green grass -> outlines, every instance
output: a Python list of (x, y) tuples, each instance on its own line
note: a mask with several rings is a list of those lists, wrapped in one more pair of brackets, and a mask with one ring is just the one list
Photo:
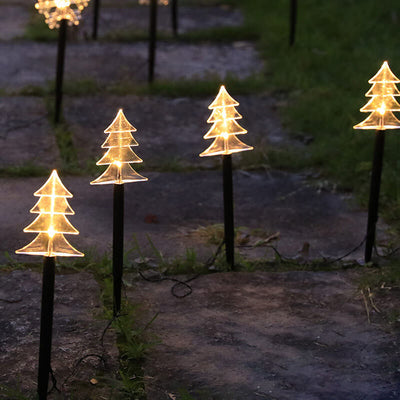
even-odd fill
[[(302, 0), (299, 4), (298, 26), (295, 45), (290, 49), (288, 45), (289, 1), (267, 2), (263, 0), (235, 1), (245, 14), (246, 24), (257, 30), (260, 37), (258, 47), (266, 63), (265, 78), (270, 89), (287, 94), (289, 105), (281, 110), (283, 120), (289, 131), (314, 136), (314, 141), (308, 148), (310, 153), (307, 164), (323, 171), (325, 175), (338, 182), (342, 189), (354, 191), (365, 205), (368, 190), (374, 132), (355, 132), (351, 127), (367, 116), (358, 111), (366, 102), (365, 93), (370, 87), (368, 81), (377, 71), (384, 60), (388, 60), (395, 74), (400, 75), (400, 56), (397, 37), (400, 26), (400, 4), (395, 0), (382, 0), (378, 7), (375, 0), (356, 1), (350, 0), (323, 2), (316, 0)], [(383, 176), (381, 205), (385, 216), (396, 220), (400, 215), (400, 163), (399, 159), (400, 141), (399, 135), (394, 132), (388, 132)]]
[[(225, 26), (195, 30), (179, 34), (176, 38), (172, 33), (164, 32), (157, 32), (157, 41), (187, 43), (218, 42), (249, 41), (253, 41), (259, 39), (259, 33), (251, 26), (244, 25), (240, 26)], [(115, 30), (109, 33), (102, 38), (102, 41), (128, 42), (129, 43), (148, 40), (148, 32), (146, 31), (135, 29), (125, 29), (123, 30)]]
[(50, 41), (56, 41), (58, 37), (58, 29), (49, 29), (48, 25), (45, 23), (45, 19), (43, 15), (37, 13), (34, 9), (31, 14), (31, 17), (28, 24), (27, 24), (23, 38), (28, 40), (49, 42)]
[(20, 165), (5, 167), (0, 168), (0, 177), (32, 177), (47, 176), (49, 173), (49, 169), (45, 167), (34, 164), (28, 161), (27, 163)]

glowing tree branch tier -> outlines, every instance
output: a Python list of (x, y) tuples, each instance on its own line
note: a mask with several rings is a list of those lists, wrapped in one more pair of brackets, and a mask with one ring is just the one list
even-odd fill
[(366, 262), (370, 262), (372, 257), (372, 252), (375, 242), (376, 225), (378, 218), (379, 197), (382, 171), (385, 135), (384, 131), (390, 129), (400, 129), (400, 122), (393, 113), (400, 112), (400, 105), (395, 97), (400, 96), (400, 92), (395, 85), (400, 81), (392, 72), (386, 60), (377, 73), (368, 81), (373, 85), (365, 96), (371, 98), (366, 105), (359, 110), (362, 112), (370, 112), (371, 114), (364, 120), (360, 123), (354, 126), (354, 129), (359, 129), (368, 130), (372, 129), (376, 131), (371, 179), (368, 214), (365, 254), (364, 258)]
[(97, 165), (109, 165), (104, 173), (99, 177), (90, 183), (94, 185), (114, 184), (113, 225), (113, 268), (114, 290), (113, 294), (114, 304), (114, 317), (119, 314), (121, 306), (121, 292), (123, 268), (123, 251), (124, 207), (124, 183), (147, 181), (148, 179), (137, 173), (130, 165), (132, 163), (139, 163), (144, 162), (132, 151), (131, 147), (139, 145), (130, 133), (136, 131), (135, 127), (129, 123), (121, 108), (115, 118), (108, 128), (104, 131), (108, 136), (102, 147), (107, 150), (103, 157), (97, 162)]
[(233, 203), (232, 161), (231, 154), (244, 151), (252, 150), (254, 148), (247, 145), (239, 140), (236, 135), (248, 133), (235, 121), (242, 118), (235, 108), (240, 104), (229, 95), (224, 86), (221, 86), (218, 95), (208, 108), (213, 110), (207, 122), (213, 124), (203, 139), (214, 139), (213, 143), (203, 152), (200, 155), (201, 157), (222, 155), (223, 163), (223, 183), (224, 205), (224, 238), (227, 262), (233, 270), (234, 266), (234, 226)]

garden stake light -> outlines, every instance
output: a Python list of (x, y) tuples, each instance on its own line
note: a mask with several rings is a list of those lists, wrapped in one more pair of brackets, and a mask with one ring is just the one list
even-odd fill
[(293, 46), (295, 42), (296, 27), (297, 21), (297, 0), (290, 0), (290, 23), (289, 42), (289, 46)]
[(41, 197), (29, 212), (39, 214), (35, 220), (25, 228), (23, 232), (35, 232), (39, 234), (31, 243), (16, 251), (17, 254), (38, 255), (44, 256), (42, 290), (40, 336), (38, 379), (38, 389), (39, 400), (47, 399), (48, 382), (50, 373), (53, 312), (55, 269), (55, 257), (81, 257), (85, 255), (76, 249), (65, 239), (64, 234), (79, 234), (64, 215), (73, 215), (74, 212), (68, 203), (67, 198), (71, 198), (72, 194), (66, 189), (58, 176), (57, 171), (53, 170), (48, 180), (33, 196)]
[(371, 179), (368, 212), (368, 217), (366, 241), (365, 252), (365, 261), (366, 263), (371, 261), (373, 247), (375, 242), (375, 234), (378, 217), (379, 196), (380, 188), (385, 136), (384, 131), (388, 129), (400, 129), (400, 122), (392, 112), (400, 112), (400, 105), (395, 98), (395, 96), (400, 96), (400, 93), (396, 86), (400, 81), (391, 71), (386, 60), (375, 76), (368, 81), (372, 86), (365, 96), (371, 98), (368, 103), (359, 110), (362, 112), (371, 112), (371, 114), (362, 122), (354, 126), (354, 129), (376, 129), (373, 161)]
[(38, 0), (34, 7), (42, 14), (45, 16), (45, 21), (48, 25), (50, 29), (59, 28), (58, 44), (57, 59), (55, 96), (56, 94), (54, 121), (57, 124), (60, 120), (62, 97), (62, 85), (63, 81), (64, 65), (66, 38), (66, 33), (67, 25), (78, 25), (81, 16), (81, 12), (88, 4), (88, 0)]
[(172, 25), (173, 35), (176, 37), (178, 33), (178, 14), (177, 16), (178, 10), (178, 0), (171, 0), (171, 9)]
[(92, 38), (93, 40), (97, 40), (98, 32), (98, 21), (100, 5), (100, 0), (94, 0), (93, 19), (93, 25)]
[(148, 82), (151, 83), (153, 82), (154, 78), (155, 58), (156, 54), (157, 29), (157, 0), (150, 0), (150, 13), (149, 36), (149, 61), (148, 78)]
[(98, 178), (91, 182), (91, 184), (114, 184), (113, 213), (113, 308), (114, 316), (117, 316), (121, 307), (121, 290), (123, 270), (123, 252), (124, 230), (124, 184), (131, 182), (147, 181), (148, 179), (142, 176), (132, 169), (129, 163), (139, 163), (144, 162), (131, 149), (132, 146), (138, 146), (138, 144), (130, 132), (136, 132), (136, 128), (129, 123), (121, 108), (114, 120), (104, 132), (109, 135), (101, 147), (107, 149), (106, 153), (97, 163), (97, 165), (109, 165), (104, 173)]
[[(149, 38), (149, 52), (148, 75), (148, 82), (152, 83), (154, 79), (154, 73), (156, 52), (157, 32), (157, 9), (158, 5), (168, 5), (170, 0), (139, 0), (139, 5), (150, 5)], [(177, 34), (177, 0), (172, 0), (171, 6), (172, 14), (172, 24), (173, 30), (175, 37)]]
[(253, 149), (253, 147), (246, 145), (237, 138), (236, 135), (248, 133), (235, 120), (243, 118), (235, 109), (240, 104), (230, 96), (223, 85), (222, 85), (217, 96), (208, 108), (213, 110), (207, 122), (213, 124), (203, 139), (214, 139), (214, 142), (199, 156), (211, 156), (222, 155), (223, 163), (223, 184), (224, 206), (224, 237), (226, 253), (226, 259), (231, 268), (234, 269), (234, 227), (233, 204), (232, 162), (231, 154)]

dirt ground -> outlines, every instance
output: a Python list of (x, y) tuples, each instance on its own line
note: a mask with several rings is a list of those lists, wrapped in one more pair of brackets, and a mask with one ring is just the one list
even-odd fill
[(226, 400), (230, 399), (309, 400), (387, 400), (400, 398), (399, 375), (399, 351), (397, 339), (377, 324), (368, 324), (361, 297), (353, 283), (354, 272), (318, 272), (258, 273), (226, 273), (203, 276), (192, 282), (193, 294), (183, 299), (174, 298), (170, 293), (171, 282), (153, 283), (137, 282), (128, 292), (133, 301), (141, 303), (150, 315), (159, 313), (152, 327), (162, 342), (152, 351), (145, 364), (148, 400), (160, 400), (170, 398), (186, 391), (198, 399)]
[[(400, 399), (398, 335), (374, 313), (369, 325), (357, 281), (363, 269), (335, 272), (217, 273), (201, 276), (191, 282), (193, 294), (179, 300), (170, 294), (171, 282), (151, 283), (139, 280), (135, 274), (126, 274), (127, 293), (132, 302), (141, 304), (144, 315), (139, 324), (159, 313), (150, 330), (162, 340), (148, 355), (144, 371), (148, 400), (184, 400), (186, 390), (197, 400), (259, 399), (280, 400), (381, 400)], [(126, 249), (132, 249), (134, 234), (144, 255), (153, 265), (157, 259), (148, 237), (164, 257), (183, 259), (188, 249), (193, 249), (199, 260), (204, 261), (214, 253), (216, 246), (207, 244), (197, 233), (199, 228), (221, 223), (223, 218), (221, 183), (222, 179), (218, 161), (201, 159), (197, 156), (209, 143), (203, 141), (211, 98), (175, 98), (104, 95), (100, 96), (64, 97), (64, 114), (72, 134), (80, 165), (84, 167), (100, 157), (105, 127), (110, 123), (118, 108), (123, 107), (128, 118), (137, 129), (138, 155), (144, 159), (142, 174), (149, 178), (149, 182), (125, 185), (125, 227)], [(253, 245), (265, 236), (278, 234), (274, 244), (283, 256), (306, 259), (340, 257), (360, 244), (365, 235), (366, 213), (357, 206), (350, 194), (336, 192), (335, 187), (311, 171), (292, 173), (272, 170), (266, 165), (264, 170), (248, 172), (236, 168), (234, 175), (235, 221), (246, 247), (237, 247), (237, 252), (246, 259), (274, 260), (275, 254), (270, 248)], [(29, 20), (32, 4), (24, 0), (8, 0), (0, 5), (0, 143), (2, 147), (0, 167), (38, 165), (51, 169), (62, 164), (43, 98), (8, 95), (29, 85), (46, 86), (54, 77), (56, 44), (19, 40)], [(43, 177), (33, 178), (1, 178), (0, 257), (0, 383), (30, 393), (35, 391), (38, 346), (41, 276), (39, 272), (9, 266), (8, 255), (32, 239), (23, 229), (35, 217), (28, 212), (36, 202), (33, 193), (45, 182)], [(101, 307), (98, 284), (90, 273), (61, 273), (57, 271), (52, 365), (63, 399), (84, 400), (88, 389), (96, 399), (116, 399), (112, 392), (118, 367), (114, 335), (107, 333), (104, 348), (99, 339), (107, 322), (98, 318)], [(94, 43), (86, 40), (90, 32), (90, 7), (79, 32), (67, 45), (66, 80), (92, 79), (102, 87), (146, 80), (147, 43), (118, 43), (105, 40), (106, 36), (128, 27), (145, 30), (147, 9), (109, 0), (104, 0), (99, 32), (101, 41)], [(200, 44), (165, 42), (158, 45), (156, 77), (169, 80), (191, 79), (232, 74), (244, 77), (261, 72), (264, 67), (252, 43)], [(63, 182), (75, 197), (69, 201), (76, 214), (69, 219), (81, 234), (70, 239), (74, 246), (87, 253), (100, 254), (110, 250), (112, 238), (112, 188), (89, 186), (94, 176), (62, 176)], [(269, 95), (235, 96), (240, 102), (239, 112), (244, 116), (242, 124), (248, 131), (245, 142), (255, 146), (294, 146), (306, 152), (306, 145), (292, 139), (279, 120), (280, 100)], [(185, 6), (180, 9), (180, 28), (182, 32), (207, 27), (240, 25), (244, 19), (239, 12), (228, 7), (201, 7)], [(165, 32), (170, 30), (169, 9), (160, 9), (160, 29)], [(90, 384), (90, 379), (101, 374), (108, 380), (107, 388)], [(387, 226), (379, 220), (378, 241), (387, 240)], [(106, 365), (95, 356), (76, 367), (77, 360), (88, 354), (103, 355)], [(360, 247), (345, 260), (359, 260), (364, 250)], [(134, 250), (127, 258), (127, 267), (140, 257)], [(12, 257), (17, 262), (30, 262), (29, 256)], [(308, 253), (299, 253), (306, 243), (309, 247)], [(50, 398), (58, 400), (60, 396), (54, 390)], [(116, 24), (126, 14), (128, 22)], [(239, 165), (239, 156), (234, 159), (234, 166)]]
[[(87, 388), (101, 396), (110, 394), (112, 385), (106, 390), (91, 386), (89, 380), (100, 374), (106, 374), (110, 380), (115, 378), (118, 367), (117, 359), (118, 353), (116, 348), (114, 334), (109, 331), (104, 337), (104, 346), (101, 345), (101, 336), (108, 322), (98, 318), (103, 308), (99, 299), (100, 289), (93, 277), (87, 273), (65, 275), (56, 274), (54, 316), (53, 327), (52, 368), (57, 382), (56, 386), (71, 398), (78, 398), (80, 389)], [(41, 274), (36, 271), (17, 271), (1, 272), (0, 280), (0, 385), (6, 385), (27, 394), (34, 394), (36, 385), (37, 373), (36, 365), (39, 348), (39, 341), (41, 286)], [(48, 398), (57, 398), (57, 391), (53, 389), (53, 395)], [(93, 355), (84, 359), (78, 366), (77, 364), (81, 357)], [(4, 392), (0, 389), (0, 398), (5, 400)], [(49, 389), (53, 388), (51, 383)]]

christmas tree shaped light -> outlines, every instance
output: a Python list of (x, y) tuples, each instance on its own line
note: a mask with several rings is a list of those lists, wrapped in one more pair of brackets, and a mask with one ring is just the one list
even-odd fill
[(41, 188), (34, 193), (39, 199), (30, 212), (38, 215), (34, 221), (24, 229), (24, 232), (34, 232), (39, 234), (31, 243), (16, 251), (17, 254), (38, 255), (44, 256), (43, 268), (40, 335), (38, 376), (38, 383), (37, 390), (39, 400), (47, 400), (49, 376), (51, 369), (51, 352), (54, 294), (55, 274), (55, 257), (81, 257), (85, 255), (76, 249), (65, 239), (64, 234), (76, 234), (80, 233), (71, 225), (65, 215), (73, 215), (74, 212), (68, 203), (67, 198), (73, 197), (61, 182), (56, 170), (53, 170), (49, 178)]
[(371, 114), (362, 122), (354, 126), (354, 129), (372, 129), (376, 130), (375, 135), (374, 154), (372, 167), (368, 211), (368, 216), (365, 252), (364, 259), (366, 263), (371, 261), (375, 240), (376, 225), (378, 218), (379, 197), (381, 181), (385, 136), (385, 130), (390, 129), (400, 129), (400, 122), (392, 112), (400, 112), (400, 106), (395, 97), (400, 96), (400, 92), (395, 85), (400, 82), (391, 70), (386, 60), (379, 70), (369, 81), (372, 85), (365, 97), (372, 97), (365, 106), (360, 109), (361, 112), (370, 112)]
[(359, 110), (362, 112), (371, 112), (371, 114), (362, 122), (354, 126), (354, 129), (372, 129), (377, 130), (396, 129), (400, 129), (400, 122), (393, 113), (400, 111), (400, 105), (395, 98), (395, 96), (400, 96), (400, 93), (396, 86), (400, 81), (391, 71), (387, 61), (385, 61), (375, 76), (368, 81), (372, 86), (365, 96), (371, 98), (367, 104)]
[(114, 184), (113, 213), (113, 301), (113, 305), (114, 317), (119, 314), (121, 306), (121, 295), (123, 268), (124, 215), (124, 183), (145, 181), (149, 180), (137, 173), (130, 165), (130, 163), (139, 163), (143, 162), (131, 149), (132, 146), (139, 146), (131, 133), (136, 131), (135, 127), (128, 122), (121, 108), (113, 121), (104, 132), (108, 134), (108, 136), (102, 147), (107, 150), (103, 157), (97, 162), (97, 165), (109, 165), (104, 173), (96, 179), (90, 183), (94, 185)]
[(224, 239), (226, 256), (226, 260), (232, 269), (234, 269), (234, 224), (233, 201), (232, 157), (231, 154), (243, 151), (252, 150), (253, 147), (246, 145), (235, 136), (241, 134), (245, 134), (248, 132), (235, 121), (242, 118), (235, 108), (240, 104), (230, 96), (223, 85), (222, 85), (217, 96), (208, 108), (213, 110), (207, 122), (213, 124), (203, 139), (214, 139), (214, 142), (199, 156), (212, 156), (221, 155), (223, 167), (223, 189), (224, 211)]
[[(146, 5), (146, 6), (150, 4), (150, 0), (139, 0), (138, 3), (140, 5)], [(157, 0), (159, 6), (160, 5), (165, 5), (165, 6), (169, 4), (169, 0)]]
[(136, 128), (129, 123), (124, 114), (121, 108), (114, 120), (104, 132), (108, 133), (108, 137), (101, 147), (108, 149), (102, 158), (95, 165), (109, 165), (105, 172), (98, 178), (91, 182), (91, 184), (121, 184), (130, 182), (147, 181), (148, 179), (137, 173), (130, 165), (130, 163), (142, 163), (143, 161), (131, 149), (132, 146), (138, 146), (138, 144), (130, 132), (136, 132)]
[(243, 151), (252, 150), (253, 147), (246, 145), (235, 136), (241, 134), (245, 134), (248, 132), (235, 121), (243, 117), (236, 111), (236, 107), (240, 104), (230, 96), (223, 85), (222, 85), (217, 96), (208, 108), (213, 110), (207, 122), (214, 123), (204, 137), (204, 139), (214, 139), (214, 141), (205, 151), (200, 154), (201, 157), (205, 156), (226, 155)]
[(35, 220), (23, 230), (26, 232), (33, 232), (38, 233), (37, 237), (30, 243), (24, 247), (16, 251), (17, 254), (41, 255), (46, 257), (65, 256), (76, 256), (81, 257), (85, 255), (76, 249), (65, 239), (64, 234), (72, 234), (76, 235), (79, 233), (71, 224), (66, 217), (66, 215), (73, 215), (74, 212), (68, 203), (67, 198), (73, 198), (72, 194), (68, 191), (62, 183), (58, 175), (56, 170), (53, 170), (49, 178), (46, 182), (33, 196), (41, 197), (30, 211), (32, 213), (39, 214)]
[(45, 21), (48, 25), (50, 29), (52, 29), (60, 27), (60, 21), (67, 20), (69, 25), (78, 25), (81, 17), (81, 12), (88, 4), (88, 0), (38, 0), (35, 6), (39, 13), (43, 14), (45, 17)]

